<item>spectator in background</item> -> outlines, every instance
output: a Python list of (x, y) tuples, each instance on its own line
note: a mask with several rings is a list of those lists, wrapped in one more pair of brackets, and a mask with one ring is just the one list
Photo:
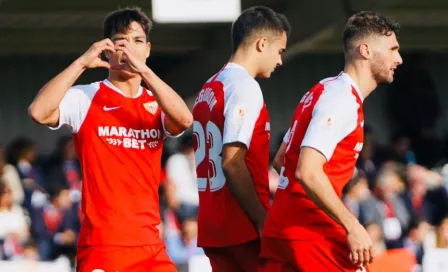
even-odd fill
[(19, 205), (23, 204), (24, 198), (24, 190), (22, 185), (21, 180), (16, 168), (10, 164), (6, 164), (5, 152), (2, 146), (0, 146), (0, 181), (4, 182), (8, 185), (12, 191), (12, 196), (14, 204)]
[(29, 237), (29, 227), (24, 212), (21, 207), (13, 203), (12, 191), (8, 184), (0, 181), (0, 252), (3, 252), (4, 257), (8, 259), (12, 258), (16, 255), (22, 254), (22, 245)]
[(427, 219), (429, 211), (428, 210), (428, 205), (424, 203), (427, 202), (426, 197), (428, 189), (426, 182), (428, 175), (429, 171), (422, 166), (414, 164), (407, 166), (406, 174), (408, 186), (407, 190), (399, 196), (403, 199), (409, 214), (410, 213), (413, 218), (418, 218), (416, 217)]
[(370, 195), (370, 191), (369, 191), (367, 178), (363, 170), (357, 170), (351, 181), (344, 187), (343, 192), (343, 201), (345, 205), (351, 212), (354, 215), (360, 220), (361, 224), (363, 223), (361, 219), (360, 208), (360, 204), (364, 201), (368, 201), (369, 198), (373, 200)]
[(33, 233), (37, 236), (37, 242), (41, 259), (45, 261), (54, 259), (63, 254), (74, 257), (77, 233), (76, 222), (76, 214), (72, 208), (72, 203), (69, 195), (70, 192), (67, 186), (59, 184), (60, 185), (55, 185), (49, 190), (51, 201), (42, 207), (33, 207), (31, 217)]
[(16, 167), (21, 178), (24, 189), (25, 196), (23, 205), (29, 212), (32, 205), (43, 205), (47, 199), (45, 193), (46, 191), (44, 181), (42, 175), (34, 164), (36, 157), (37, 148), (35, 142), (27, 138), (18, 138), (11, 142), (7, 149), (7, 162)]
[(171, 156), (168, 160), (166, 166), (166, 192), (168, 207), (172, 209), (181, 225), (186, 219), (197, 218), (199, 201), (196, 172), (195, 158), (192, 134), (189, 133), (181, 137), (179, 152)]
[[(50, 159), (49, 164), (49, 172), (56, 171), (61, 171), (64, 175), (64, 179), (59, 180), (59, 182), (63, 182), (70, 190), (72, 195), (77, 191), (76, 198), (72, 198), (73, 201), (78, 202), (80, 199), (80, 192), (82, 180), (82, 175), (80, 165), (76, 155), (74, 144), (71, 136), (64, 136), (59, 139), (58, 145), (56, 149), (53, 153)], [(55, 182), (50, 180), (49, 182)]]
[(403, 240), (404, 234), (408, 229), (411, 219), (411, 214), (409, 214), (403, 201), (398, 195), (401, 181), (397, 173), (392, 170), (394, 168), (387, 168), (382, 170), (381, 170), (377, 177), (376, 186), (376, 194), (377, 200), (375, 206), (369, 205), (363, 205), (361, 207), (365, 222), (373, 222), (381, 226), (384, 236), (386, 244), (388, 249), (403, 247)]
[(424, 247), (423, 245), (426, 237), (430, 230), (430, 226), (427, 222), (423, 221), (416, 216), (411, 222), (409, 229), (408, 235), (405, 239), (404, 243), (404, 247), (409, 249), (415, 256), (418, 264), (421, 266), (423, 262), (424, 251)]

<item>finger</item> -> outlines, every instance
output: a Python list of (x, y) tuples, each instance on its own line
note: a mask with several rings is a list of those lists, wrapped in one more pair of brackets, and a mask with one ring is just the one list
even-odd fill
[(361, 265), (364, 261), (364, 255), (362, 250), (360, 248), (357, 252), (358, 254), (358, 258), (359, 258), (357, 263), (355, 264)]
[(351, 254), (351, 257), (352, 263), (357, 264), (359, 259), (358, 254), (356, 250), (353, 250)]
[(112, 46), (106, 45), (103, 49), (102, 51), (108, 51), (112, 53), (115, 53), (116, 51), (114, 47)]
[(110, 69), (111, 67), (109, 63), (105, 61), (102, 60), (98, 62), (97, 67), (101, 67), (103, 68)]
[(367, 264), (371, 262), (370, 258), (371, 260), (369, 249), (364, 249), (363, 254), (364, 252), (364, 261), (362, 263), (363, 266), (367, 266)]
[(115, 45), (117, 45), (128, 47), (129, 46), (129, 42), (127, 40), (123, 39), (117, 41), (116, 40)]
[(369, 248), (369, 252), (370, 258), (369, 263), (372, 263), (374, 259), (374, 256), (372, 247)]
[(114, 44), (109, 38), (107, 38), (100, 41), (101, 46), (102, 45), (105, 45), (112, 46), (113, 48)]
[(129, 52), (128, 48), (121, 46), (116, 46), (115, 49), (117, 51), (122, 51), (123, 53), (123, 55), (124, 53), (129, 60), (130, 50)]

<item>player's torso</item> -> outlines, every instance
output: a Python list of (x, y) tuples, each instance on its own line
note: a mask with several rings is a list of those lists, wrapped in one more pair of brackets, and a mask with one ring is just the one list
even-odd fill
[[(155, 226), (159, 223), (158, 198), (157, 192), (160, 180), (160, 161), (163, 144), (164, 133), (160, 116), (161, 110), (152, 94), (148, 91), (143, 89), (141, 95), (136, 98), (128, 98), (115, 91), (102, 82), (92, 101), (85, 119), (78, 133), (74, 135), (75, 146), (82, 165), (84, 174), (82, 207), (85, 215), (83, 226), (86, 230), (84, 234), (84, 243), (101, 243), (108, 240), (120, 245), (138, 243), (148, 244), (148, 229), (155, 231)], [(131, 231), (135, 234), (132, 239)]]
[[(315, 105), (324, 91), (324, 85), (320, 82), (310, 90), (302, 99), (296, 109), (290, 128), (290, 134), (278, 187), (265, 231), (265, 236), (295, 239), (313, 239), (322, 235), (340, 237), (344, 230), (332, 220), (309, 199), (305, 191), (295, 176), (302, 142), (310, 123)], [(338, 143), (330, 160), (324, 164), (324, 171), (329, 178), (337, 195), (341, 197), (343, 188), (349, 181), (353, 175), (356, 162), (363, 145), (364, 137), (363, 127), (364, 123), (364, 117), (362, 107), (362, 101), (353, 87), (351, 91), (356, 98), (357, 104), (359, 102), (357, 127)], [(325, 125), (331, 126), (333, 121), (330, 117)]]
[[(198, 224), (199, 230), (198, 245), (203, 246), (225, 246), (243, 243), (254, 239), (258, 236), (255, 228), (238, 204), (232, 195), (221, 167), (225, 116), (224, 111), (227, 99), (230, 95), (226, 86), (233, 84), (237, 84), (238, 72), (232, 71), (225, 69), (215, 78), (206, 83), (198, 95), (193, 109), (194, 123), (195, 152), (196, 158), (198, 186), (200, 201)], [(245, 158), (245, 162), (252, 177), (260, 200), (267, 209), (269, 205), (269, 192), (268, 179), (269, 159), (270, 123), (267, 108), (263, 105), (253, 131), (252, 139)]]

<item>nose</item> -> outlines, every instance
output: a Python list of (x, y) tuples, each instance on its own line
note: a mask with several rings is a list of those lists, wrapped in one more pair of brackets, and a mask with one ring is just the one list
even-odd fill
[(282, 65), (283, 64), (282, 59), (281, 55), (280, 57), (279, 55), (279, 59), (277, 63), (277, 67)]
[(397, 65), (401, 65), (403, 62), (403, 60), (400, 54), (398, 53), (397, 52), (398, 56)]

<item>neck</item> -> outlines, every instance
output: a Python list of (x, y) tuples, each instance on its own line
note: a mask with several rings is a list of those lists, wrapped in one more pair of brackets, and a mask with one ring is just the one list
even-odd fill
[(256, 57), (253, 53), (243, 49), (244, 48), (240, 48), (232, 55), (229, 61), (230, 62), (238, 64), (244, 67), (253, 78), (257, 77), (258, 71), (256, 61)]
[(360, 90), (363, 99), (367, 98), (375, 89), (378, 85), (372, 75), (370, 68), (366, 64), (362, 62), (358, 62), (354, 61), (355, 62), (347, 62), (343, 71), (348, 74), (355, 82)]
[(135, 97), (138, 93), (141, 86), (141, 82), (142, 80), (140, 76), (136, 76), (129, 79), (124, 79), (120, 77), (109, 74), (108, 80), (116, 87), (122, 91), (127, 97)]

